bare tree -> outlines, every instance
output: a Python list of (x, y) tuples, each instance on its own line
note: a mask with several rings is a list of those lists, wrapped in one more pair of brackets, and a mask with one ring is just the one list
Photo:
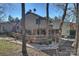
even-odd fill
[(4, 18), (5, 14), (4, 8), (5, 9), (1, 3), (0, 5), (0, 20), (1, 22)]
[[(47, 30), (46, 28), (47, 32), (48, 32), (49, 28), (48, 30), (48, 25), (49, 13), (49, 3), (46, 3), (46, 16), (47, 26)], [(48, 33), (47, 34), (48, 37)]]
[(59, 29), (59, 34), (60, 36), (59, 41), (61, 39), (62, 29), (63, 25), (66, 15), (67, 11), (68, 3), (65, 4), (64, 12), (62, 18)]
[(21, 4), (22, 12), (22, 21), (21, 19), (22, 23), (21, 21), (22, 27), (22, 52), (23, 56), (28, 56), (26, 48), (26, 41), (25, 34), (26, 36), (25, 29), (25, 4), (23, 3)]
[(76, 22), (77, 26), (76, 31), (76, 44), (75, 48), (76, 50), (75, 55), (79, 55), (79, 43), (78, 45), (79, 39), (79, 18), (78, 20), (79, 16), (79, 4), (77, 3), (78, 4), (74, 4), (76, 12)]
[(8, 21), (10, 22), (14, 22), (14, 18), (10, 15), (8, 17)]
[(0, 30), (1, 28), (1, 22), (4, 21), (5, 16), (5, 12), (4, 9), (5, 9), (3, 5), (1, 3), (0, 6)]

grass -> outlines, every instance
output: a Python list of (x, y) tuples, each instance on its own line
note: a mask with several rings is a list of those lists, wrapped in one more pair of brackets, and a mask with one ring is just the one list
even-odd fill
[[(21, 48), (22, 50), (21, 45), (13, 43), (7, 40), (1, 39), (0, 40), (0, 56), (18, 56), (22, 55), (21, 50), (22, 52)], [(49, 56), (47, 54), (43, 52), (36, 49), (31, 48), (27, 47), (27, 51), (29, 56)]]
[(0, 55), (11, 55), (17, 53), (15, 52), (20, 52), (17, 50), (20, 50), (21, 46), (19, 45), (14, 44), (16, 43), (12, 43), (6, 40), (0, 40)]

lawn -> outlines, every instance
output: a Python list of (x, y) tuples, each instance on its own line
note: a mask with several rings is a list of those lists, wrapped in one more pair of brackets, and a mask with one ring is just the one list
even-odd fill
[[(8, 40), (0, 39), (0, 56), (22, 56), (21, 50), (22, 52), (21, 48), (22, 49), (20, 44), (16, 44), (9, 41)], [(47, 54), (41, 51), (31, 48), (28, 47), (27, 50), (29, 56), (47, 56)]]
[(15, 56), (17, 52), (18, 54), (20, 51), (21, 46), (14, 43), (12, 43), (6, 40), (0, 40), (0, 55), (11, 55), (15, 54)]

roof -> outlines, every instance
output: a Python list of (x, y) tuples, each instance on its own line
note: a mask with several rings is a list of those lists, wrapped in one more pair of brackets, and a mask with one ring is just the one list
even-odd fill
[[(42, 19), (42, 20), (46, 20), (46, 17), (44, 17), (32, 12), (27, 12), (26, 15), (27, 15), (31, 14), (36, 16)], [(50, 19), (49, 20), (50, 22)]]
[(31, 12), (27, 12), (26, 15), (31, 14), (41, 18), (44, 18), (45, 20), (45, 18), (37, 14)]

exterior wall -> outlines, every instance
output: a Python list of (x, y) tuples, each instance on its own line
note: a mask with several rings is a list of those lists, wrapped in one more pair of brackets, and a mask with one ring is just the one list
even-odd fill
[[(69, 30), (70, 32), (70, 23), (64, 22), (62, 29), (62, 35), (67, 36), (71, 35), (70, 34)], [(54, 20), (53, 23), (53, 28), (54, 30), (59, 29), (60, 24), (60, 20)]]
[(60, 24), (60, 20), (53, 20), (53, 29), (59, 29)]
[(70, 23), (70, 29), (72, 30), (76, 30), (77, 26), (76, 23)]
[(10, 23), (6, 22), (7, 23), (1, 23), (0, 33), (1, 31), (1, 33), (6, 32), (13, 32), (11, 31), (15, 30), (20, 32), (21, 28), (20, 23), (18, 24), (19, 28), (20, 29), (16, 29), (16, 25), (17, 26), (15, 22)]
[(40, 25), (36, 24), (36, 20), (39, 18), (37, 16), (30, 14), (28, 15), (26, 15), (26, 19), (25, 23), (26, 27), (27, 30), (36, 31), (37, 31), (38, 27), (40, 29), (46, 29), (47, 27), (46, 20), (42, 19), (40, 20), (40, 24), (38, 24)]
[[(40, 30), (43, 29), (47, 32), (45, 33), (48, 34), (47, 29), (46, 29), (48, 25), (47, 24), (46, 19), (42, 18), (38, 16), (32, 14), (28, 14), (27, 16), (26, 14), (26, 21), (25, 22), (26, 30), (31, 30), (32, 34), (31, 35), (27, 35), (27, 37), (28, 37), (30, 42), (35, 42), (36, 43), (48, 41), (46, 40), (47, 38), (47, 36), (42, 34), (39, 34), (38, 36), (37, 31), (39, 28)], [(36, 24), (36, 20), (39, 19), (40, 18), (40, 24), (38, 24), (40, 25)]]
[(2, 22), (0, 31), (1, 33), (6, 32), (11, 32), (12, 29), (12, 25), (8, 23), (3, 23)]
[[(26, 21), (25, 26), (26, 24), (26, 29), (38, 29), (38, 23), (37, 25), (36, 23), (36, 19), (38, 19), (38, 17), (31, 14), (27, 15), (26, 16)], [(47, 25), (45, 20), (41, 20), (41, 24), (39, 26), (41, 28), (46, 28)]]
[(70, 27), (69, 23), (64, 23), (62, 29), (62, 35), (69, 36), (70, 34)]

